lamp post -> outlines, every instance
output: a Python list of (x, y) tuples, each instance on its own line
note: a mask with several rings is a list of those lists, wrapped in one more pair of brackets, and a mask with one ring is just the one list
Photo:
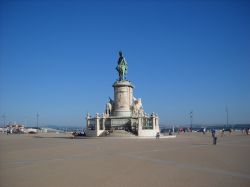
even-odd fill
[(226, 122), (228, 128), (228, 108), (227, 105), (225, 110), (226, 112)]
[(36, 116), (37, 122), (37, 131), (38, 129), (38, 125), (39, 115), (38, 112)]
[(192, 132), (192, 128), (193, 118), (193, 111), (190, 111), (190, 129)]
[(4, 123), (4, 128), (5, 126), (5, 121), (6, 117), (7, 116), (3, 115), (2, 116)]

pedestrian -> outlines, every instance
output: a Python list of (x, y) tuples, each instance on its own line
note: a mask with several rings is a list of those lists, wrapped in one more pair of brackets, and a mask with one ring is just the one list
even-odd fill
[(213, 145), (216, 145), (217, 141), (216, 133), (214, 129), (212, 131)]
[(172, 133), (171, 128), (169, 131), (169, 134), (171, 137)]
[(206, 130), (204, 127), (202, 131), (205, 136)]
[(222, 129), (221, 134), (221, 138), (224, 134), (224, 129)]
[(160, 137), (160, 135), (158, 131), (156, 134), (156, 139), (159, 139)]

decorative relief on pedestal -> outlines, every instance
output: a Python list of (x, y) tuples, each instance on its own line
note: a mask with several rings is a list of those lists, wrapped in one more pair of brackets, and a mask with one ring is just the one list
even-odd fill
[(135, 99), (137, 98), (134, 98), (134, 102), (131, 108), (132, 108), (132, 116), (135, 117), (143, 117), (144, 115), (144, 111), (142, 105), (141, 98)]

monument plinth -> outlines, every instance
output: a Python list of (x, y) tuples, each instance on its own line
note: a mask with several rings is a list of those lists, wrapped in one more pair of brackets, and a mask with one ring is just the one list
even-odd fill
[(134, 87), (130, 81), (126, 80), (126, 78), (128, 67), (127, 63), (121, 51), (119, 54), (118, 64), (116, 68), (119, 75), (118, 80), (113, 84), (114, 92), (114, 99), (109, 98), (109, 101), (106, 105), (105, 113), (100, 117), (98, 113), (93, 118), (87, 113), (86, 120), (86, 132), (87, 136), (99, 136), (103, 135), (108, 134), (117, 130), (122, 130), (135, 135), (142, 136), (155, 136), (159, 131), (159, 125), (158, 120), (159, 120), (158, 116), (153, 113), (150, 116), (145, 113), (142, 105), (142, 101), (140, 98), (136, 99), (133, 94)]
[(111, 115), (111, 116), (122, 117), (131, 117), (132, 113), (131, 112), (131, 107), (133, 103), (133, 88), (134, 88), (131, 82), (124, 80), (126, 81), (117, 81), (113, 84), (114, 90), (114, 109)]

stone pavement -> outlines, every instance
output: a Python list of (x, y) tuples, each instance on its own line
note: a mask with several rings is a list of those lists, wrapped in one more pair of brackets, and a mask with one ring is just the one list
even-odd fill
[(59, 134), (17, 135), (6, 135), (0, 134), (0, 186), (5, 187), (54, 186), (52, 187), (81, 186), (105, 186), (109, 187), (128, 186), (168, 186), (173, 187), (190, 186), (194, 187), (209, 186), (223, 186), (227, 187), (234, 186), (250, 186), (250, 166), (249, 162), (250, 154), (250, 136), (248, 136), (233, 132), (230, 136), (227, 132), (224, 137), (218, 137), (218, 145), (212, 145), (212, 141), (211, 134), (193, 133), (179, 134), (176, 138), (164, 139), (123, 139), (115, 138), (71, 139), (69, 135)]

